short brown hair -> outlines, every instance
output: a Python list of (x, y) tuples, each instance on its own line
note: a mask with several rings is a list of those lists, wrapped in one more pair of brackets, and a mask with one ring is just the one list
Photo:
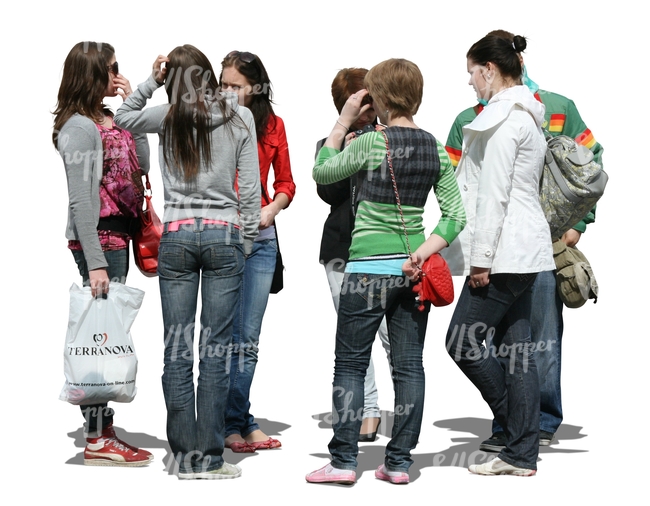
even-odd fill
[(423, 90), (423, 77), (417, 65), (405, 59), (389, 59), (374, 66), (366, 75), (364, 82), (371, 96), (387, 107), (393, 117), (416, 115), (422, 100)]
[(364, 88), (364, 79), (369, 70), (362, 68), (344, 68), (337, 73), (331, 85), (331, 91), (335, 106), (340, 114), (346, 102), (351, 95)]

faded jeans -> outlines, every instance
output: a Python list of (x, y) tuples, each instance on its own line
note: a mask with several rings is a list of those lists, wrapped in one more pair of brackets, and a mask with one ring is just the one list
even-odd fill
[[(172, 452), (181, 472), (186, 473), (211, 471), (223, 466), (225, 411), (229, 385), (227, 366), (227, 355), (232, 342), (233, 309), (239, 295), (244, 266), (243, 248), (237, 230), (230, 225), (204, 225), (198, 217), (193, 225), (182, 225), (177, 232), (165, 232), (160, 243), (158, 270), (165, 336), (164, 366), (162, 382), (167, 411), (167, 436)], [(200, 342), (198, 346), (199, 370), (196, 392), (193, 375), (195, 323), (199, 286), (201, 290)]]
[(227, 405), (225, 437), (238, 433), (243, 437), (260, 428), (250, 411), (250, 391), (258, 359), (259, 341), (263, 318), (265, 313), (276, 264), (277, 244), (276, 239), (254, 241), (252, 253), (246, 258), (241, 291), (234, 308), (233, 345), (229, 364), (230, 372), (230, 387)]

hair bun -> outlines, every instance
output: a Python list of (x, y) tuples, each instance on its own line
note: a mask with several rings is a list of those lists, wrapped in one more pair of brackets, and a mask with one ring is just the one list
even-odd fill
[(516, 35), (515, 35), (513, 39), (513, 47), (515, 51), (519, 53), (524, 51), (526, 49), (527, 45), (526, 38), (522, 36)]

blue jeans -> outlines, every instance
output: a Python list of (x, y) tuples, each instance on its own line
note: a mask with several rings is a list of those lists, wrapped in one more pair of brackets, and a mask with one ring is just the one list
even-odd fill
[(395, 394), (394, 421), (391, 438), (386, 448), (385, 466), (390, 470), (407, 472), (412, 463), (411, 452), (417, 445), (422, 420), (425, 388), (425, 380), (422, 357), (429, 308), (421, 312), (407, 278), (400, 276), (348, 273), (344, 277), (340, 296), (336, 340), (333, 391), (333, 425), (334, 435), (329, 445), (333, 466), (340, 469), (357, 469), (358, 437), (362, 421), (364, 405), (364, 380), (370, 359), (374, 339), (383, 318), (387, 321), (393, 382)]
[[(223, 463), (225, 409), (229, 383), (227, 368), (227, 354), (232, 342), (233, 309), (239, 295), (244, 265), (243, 250), (238, 231), (231, 226), (219, 225), (204, 225), (201, 219), (196, 219), (193, 225), (182, 225), (177, 232), (164, 232), (160, 243), (158, 272), (165, 334), (164, 368), (162, 382), (167, 411), (167, 437), (180, 471), (188, 473), (210, 471), (222, 467)], [(196, 393), (193, 379), (195, 322), (199, 285), (201, 289), (202, 308), (200, 317), (199, 372)]]
[[(507, 440), (506, 446), (499, 455), (502, 460), (512, 465), (528, 469), (535, 469), (538, 454), (539, 408), (539, 382), (537, 370), (533, 356), (530, 331), (530, 320), (532, 296), (532, 286), (537, 274), (492, 274), (488, 285), (480, 288), (471, 288), (465, 283), (450, 323), (446, 339), (447, 351), (464, 373), (479, 390), (484, 399), (489, 405), (497, 421), (504, 429)], [(492, 336), (492, 346), (486, 348), (484, 344), (488, 336)]]
[[(562, 314), (563, 304), (557, 292), (555, 271), (545, 271), (539, 273), (533, 285), (531, 320), (531, 338), (534, 345), (534, 358), (538, 370), (540, 387), (540, 423), (539, 430), (555, 434), (563, 419), (561, 397), (561, 349), (563, 329), (563, 323)], [(493, 424), (493, 433), (504, 430), (494, 419)]]
[[(98, 437), (103, 429), (107, 427), (113, 423), (113, 417), (114, 413), (113, 409), (108, 407), (106, 402), (101, 404), (80, 406), (83, 415), (85, 420), (84, 431), (87, 437)], [(104, 256), (108, 265), (106, 269), (110, 281), (125, 284), (129, 266), (129, 248), (126, 249), (105, 251)], [(83, 281), (83, 286), (90, 286), (88, 266), (82, 250), (71, 250), (81, 276)]]
[(250, 410), (250, 391), (258, 358), (259, 338), (263, 319), (267, 304), (276, 263), (277, 242), (274, 238), (254, 242), (252, 253), (246, 258), (241, 292), (235, 306), (235, 318), (233, 326), (233, 346), (229, 363), (230, 371), (230, 387), (227, 404), (225, 437), (239, 433), (243, 438), (259, 428)]

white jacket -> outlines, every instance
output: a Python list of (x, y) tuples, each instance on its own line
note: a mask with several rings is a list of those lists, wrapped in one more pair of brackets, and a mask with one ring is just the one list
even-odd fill
[(515, 86), (501, 91), (490, 100), (487, 107), (464, 129), (463, 151), (456, 174), (467, 216), (467, 226), (443, 253), (454, 275), (468, 275), (470, 266), (490, 268), (492, 273), (531, 273), (555, 269), (549, 226), (539, 203), (539, 184), (546, 148), (545, 138), (540, 128), (544, 121), (545, 106), (535, 99), (526, 86)]

